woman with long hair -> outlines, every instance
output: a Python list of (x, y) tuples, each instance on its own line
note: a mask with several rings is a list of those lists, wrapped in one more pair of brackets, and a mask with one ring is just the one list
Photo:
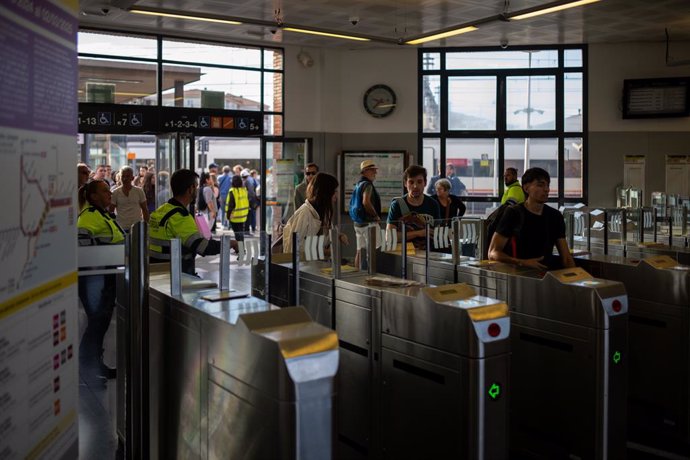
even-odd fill
[(156, 209), (155, 179), (154, 173), (149, 171), (145, 175), (142, 184), (142, 188), (145, 194), (146, 198), (148, 211), (151, 212)]
[(339, 183), (335, 177), (327, 173), (319, 172), (309, 184), (307, 188), (307, 200), (295, 212), (286, 224), (283, 233), (283, 252), (288, 253), (292, 252), (292, 233), (297, 232), (301, 239), (310, 236), (314, 236), (323, 234), (327, 235), (332, 223), (333, 211), (333, 206), (336, 200)]

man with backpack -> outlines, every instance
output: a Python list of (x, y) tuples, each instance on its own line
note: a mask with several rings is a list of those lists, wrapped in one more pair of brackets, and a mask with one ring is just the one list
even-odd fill
[(361, 254), (361, 250), (366, 247), (369, 226), (380, 221), (381, 207), (380, 197), (373, 183), (377, 175), (378, 169), (373, 160), (365, 160), (360, 163), (360, 177), (353, 191), (350, 202), (349, 211), (350, 217), (353, 219), (356, 238), (356, 246), (355, 267), (360, 267)]
[[(522, 187), (527, 198), (524, 203), (513, 205), (503, 205), (498, 209), (504, 211), (498, 220), (496, 230), (491, 237), (488, 254), (490, 259), (505, 263), (545, 270), (575, 267), (574, 262), (565, 238), (565, 226), (562, 213), (546, 204), (550, 188), (550, 176), (543, 168), (530, 168), (522, 175)], [(560, 258), (553, 257), (554, 244), (558, 251)]]

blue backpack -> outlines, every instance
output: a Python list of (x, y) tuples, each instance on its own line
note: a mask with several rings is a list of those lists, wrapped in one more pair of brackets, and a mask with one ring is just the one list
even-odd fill
[(362, 224), (367, 222), (366, 217), (366, 212), (362, 203), (363, 199), (363, 189), (367, 184), (371, 183), (367, 181), (361, 180), (356, 185), (351, 196), (349, 207), (349, 214), (354, 223)]

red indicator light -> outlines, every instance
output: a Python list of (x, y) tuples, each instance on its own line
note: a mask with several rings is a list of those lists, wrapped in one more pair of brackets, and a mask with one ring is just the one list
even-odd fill
[(622, 308), (622, 303), (620, 302), (621, 301), (617, 299), (613, 301), (612, 306), (613, 311), (618, 313), (619, 312), (620, 312)]
[(491, 323), (488, 327), (488, 332), (491, 337), (495, 337), (499, 336), (501, 332), (501, 328), (499, 324), (495, 323)]

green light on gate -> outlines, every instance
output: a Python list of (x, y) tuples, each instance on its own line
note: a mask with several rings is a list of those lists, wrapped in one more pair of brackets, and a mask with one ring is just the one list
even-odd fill
[(494, 400), (498, 399), (501, 393), (501, 385), (497, 383), (492, 383), (488, 391), (490, 398)]
[(612, 358), (614, 363), (617, 364), (621, 361), (622, 356), (620, 352), (619, 351), (615, 351)]

